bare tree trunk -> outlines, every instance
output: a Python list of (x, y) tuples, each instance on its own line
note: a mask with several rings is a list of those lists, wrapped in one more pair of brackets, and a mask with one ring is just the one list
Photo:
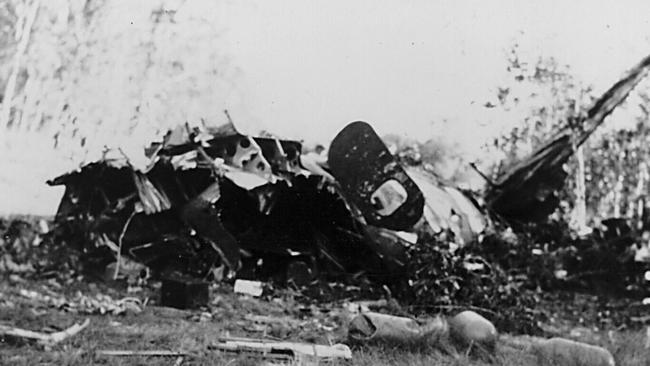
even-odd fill
[(638, 170), (638, 177), (637, 186), (635, 190), (634, 202), (635, 204), (633, 215), (636, 221), (635, 225), (637, 230), (643, 229), (644, 223), (644, 211), (646, 210), (647, 198), (646, 200), (647, 184), (650, 173), (648, 170), (648, 165), (644, 162), (640, 162)]
[(620, 173), (614, 188), (613, 212), (613, 217), (617, 218), (621, 216), (621, 203), (623, 194), (623, 190), (624, 174)]
[(579, 233), (586, 232), (587, 230), (586, 196), (585, 177), (585, 165), (583, 148), (581, 145), (576, 151), (577, 163), (578, 163), (576, 179), (576, 197), (574, 217), (576, 227)]
[[(577, 159), (576, 189), (575, 187), (576, 200), (574, 208), (574, 221), (575, 227), (579, 233), (587, 233), (589, 230), (587, 226), (586, 192), (585, 171), (584, 149), (582, 145), (578, 146), (574, 145), (574, 149)], [(574, 106), (574, 115), (581, 115), (581, 110), (580, 110), (584, 93), (580, 90), (577, 94)]]
[(32, 28), (37, 15), (40, 4), (40, 0), (34, 0), (25, 13), (24, 19), (18, 21), (18, 24), (22, 24), (22, 27), (17, 28), (16, 33), (19, 38), (17, 49), (14, 58), (11, 73), (5, 87), (4, 97), (0, 111), (0, 128), (7, 129), (10, 125), (10, 115), (13, 102), (17, 79), (19, 73), (22, 65), (22, 59), (29, 43)]

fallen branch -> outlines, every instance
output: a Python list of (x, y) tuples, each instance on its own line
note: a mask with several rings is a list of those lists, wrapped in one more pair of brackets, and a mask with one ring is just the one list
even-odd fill
[(17, 328), (0, 325), (0, 335), (20, 338), (34, 340), (43, 345), (51, 346), (77, 334), (87, 327), (90, 323), (90, 319), (86, 319), (82, 324), (76, 324), (62, 331), (48, 334)]
[(632, 316), (630, 319), (632, 322), (646, 324), (650, 324), (650, 315), (646, 315), (644, 316), (638, 316), (640, 317)]
[(137, 210), (134, 210), (130, 215), (126, 221), (119, 236), (118, 241), (118, 247), (116, 263), (115, 270), (113, 276), (113, 280), (117, 280), (119, 273), (120, 266), (121, 262), (121, 256), (123, 240), (130, 223), (133, 218), (137, 213)]
[(472, 162), (468, 164), (490, 187), (494, 187), (497, 185), (492, 181), (493, 180), (489, 177), (484, 173), (476, 166), (475, 162)]

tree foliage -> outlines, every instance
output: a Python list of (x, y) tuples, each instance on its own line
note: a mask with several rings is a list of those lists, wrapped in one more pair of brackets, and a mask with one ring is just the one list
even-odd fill
[(641, 219), (646, 205), (648, 190), (648, 162), (650, 158), (650, 128), (647, 108), (650, 99), (642, 92), (639, 96), (638, 106), (641, 113), (633, 117), (633, 122), (624, 128), (612, 129), (602, 132), (597, 139), (590, 141), (586, 150), (587, 170), (586, 182), (587, 186), (587, 202), (594, 216), (599, 215), (603, 217), (625, 217), (635, 219)]
[(496, 103), (488, 102), (486, 108), (499, 108), (513, 119), (510, 129), (504, 135), (494, 139), (490, 148), (503, 152), (506, 157), (496, 167), (494, 174), (499, 175), (512, 164), (519, 160), (546, 142), (561, 129), (572, 123), (573, 117), (585, 112), (593, 98), (591, 87), (583, 84), (572, 75), (568, 66), (560, 64), (556, 59), (540, 57), (530, 61), (521, 58), (516, 44), (508, 54), (506, 69), (511, 77), (509, 84), (497, 88)]
[(13, 53), (12, 57), (0, 58), (0, 82), (13, 73), (18, 75), (12, 98), (3, 104), (11, 109), (5, 127), (24, 132), (34, 131), (51, 136), (53, 145), (81, 156), (87, 151), (100, 152), (106, 144), (112, 145), (128, 136), (137, 141), (140, 132), (150, 135), (187, 120), (198, 122), (222, 117), (222, 111), (237, 89), (232, 83), (237, 71), (216, 44), (224, 31), (218, 27), (216, 7), (205, 11), (205, 3), (164, 0), (151, 0), (134, 2), (115, 0), (61, 0), (41, 1), (25, 53), (19, 63), (14, 64), (15, 55), (14, 34), (21, 28), (24, 16), (18, 9), (40, 3), (35, 0), (10, 0), (0, 10), (0, 18), (10, 20), (0, 31), (3, 52)]
[[(580, 128), (574, 124), (595, 99), (593, 87), (575, 77), (568, 66), (562, 66), (556, 59), (539, 57), (532, 62), (521, 58), (516, 44), (508, 53), (507, 70), (511, 78), (508, 84), (497, 88), (495, 101), (486, 103), (487, 108), (498, 108), (518, 119), (505, 134), (494, 139), (488, 149), (502, 153), (505, 158), (494, 167), (493, 174), (498, 176), (523, 157), (545, 142), (558, 130), (565, 127)], [(585, 190), (588, 217), (592, 222), (609, 217), (627, 216), (632, 218), (640, 212), (639, 201), (643, 204), (647, 188), (648, 128), (648, 103), (650, 99), (646, 97), (647, 83), (642, 83), (631, 99), (619, 109), (624, 109), (628, 113), (614, 113), (605, 123), (583, 146), (585, 165)], [(573, 157), (566, 166), (569, 178), (561, 195), (564, 201), (561, 213), (567, 215), (575, 207), (578, 161)]]
[[(406, 138), (396, 134), (392, 134), (381, 137), (384, 141), (400, 160), (403, 164), (414, 166), (419, 166), (443, 180), (451, 184), (462, 185), (468, 181), (468, 175), (472, 173), (468, 171), (469, 165), (457, 142), (451, 141), (442, 134), (435, 134), (423, 142), (413, 139)], [(443, 121), (433, 124), (432, 130), (437, 131), (444, 131), (444, 125), (449, 122)]]

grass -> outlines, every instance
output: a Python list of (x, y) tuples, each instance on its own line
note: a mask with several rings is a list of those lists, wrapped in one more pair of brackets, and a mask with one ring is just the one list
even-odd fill
[[(305, 304), (297, 301), (292, 293), (280, 293), (272, 298), (254, 299), (232, 294), (232, 288), (225, 286), (213, 289), (210, 308), (193, 311), (185, 311), (155, 306), (156, 288), (145, 289), (135, 296), (152, 298), (151, 304), (142, 313), (119, 315), (77, 314), (58, 309), (20, 295), (20, 289), (27, 289), (43, 293), (59, 293), (69, 298), (78, 291), (91, 295), (95, 293), (107, 294), (116, 299), (129, 295), (123, 288), (108, 286), (102, 283), (90, 283), (84, 280), (61, 284), (51, 281), (32, 281), (6, 276), (0, 282), (0, 324), (38, 331), (56, 331), (90, 317), (91, 325), (81, 333), (49, 349), (33, 344), (8, 340), (0, 343), (0, 365), (173, 365), (178, 359), (174, 357), (116, 357), (98, 356), (95, 351), (107, 349), (130, 350), (164, 350), (181, 351), (189, 354), (181, 360), (183, 365), (259, 365), (259, 360), (212, 351), (211, 347), (219, 337), (227, 335), (259, 338), (268, 337), (315, 343), (342, 342), (346, 340), (347, 322), (351, 315), (338, 304)], [(354, 346), (352, 365), (504, 365), (511, 366), (536, 364), (533, 356), (520, 346), (513, 346), (511, 340), (520, 338), (505, 335), (502, 339), (495, 355), (490, 359), (468, 356), (461, 351), (455, 354), (444, 353), (439, 348), (426, 346), (408, 347), (377, 345)], [(644, 348), (645, 330), (634, 330), (593, 332), (582, 336), (582, 340), (604, 346), (614, 354), (618, 365), (631, 366), (647, 366), (650, 359), (650, 350)], [(254, 322), (249, 315), (269, 315), (280, 321), (269, 324)]]

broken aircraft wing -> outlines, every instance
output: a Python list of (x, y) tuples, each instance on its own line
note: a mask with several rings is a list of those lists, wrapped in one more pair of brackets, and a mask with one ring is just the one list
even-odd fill
[(633, 89), (646, 75), (650, 66), (650, 56), (646, 56), (643, 60), (629, 71), (626, 75), (603, 94), (588, 111), (586, 116), (580, 120), (579, 130), (575, 131), (568, 126), (556, 135), (547, 143), (539, 148), (526, 158), (516, 165), (489, 187), (485, 197), (489, 208), (506, 219), (517, 221), (532, 222), (544, 219), (557, 208), (559, 201), (556, 193), (564, 184), (567, 174), (563, 171), (563, 166), (573, 154), (573, 149), (584, 142), (616, 107), (622, 103)]

